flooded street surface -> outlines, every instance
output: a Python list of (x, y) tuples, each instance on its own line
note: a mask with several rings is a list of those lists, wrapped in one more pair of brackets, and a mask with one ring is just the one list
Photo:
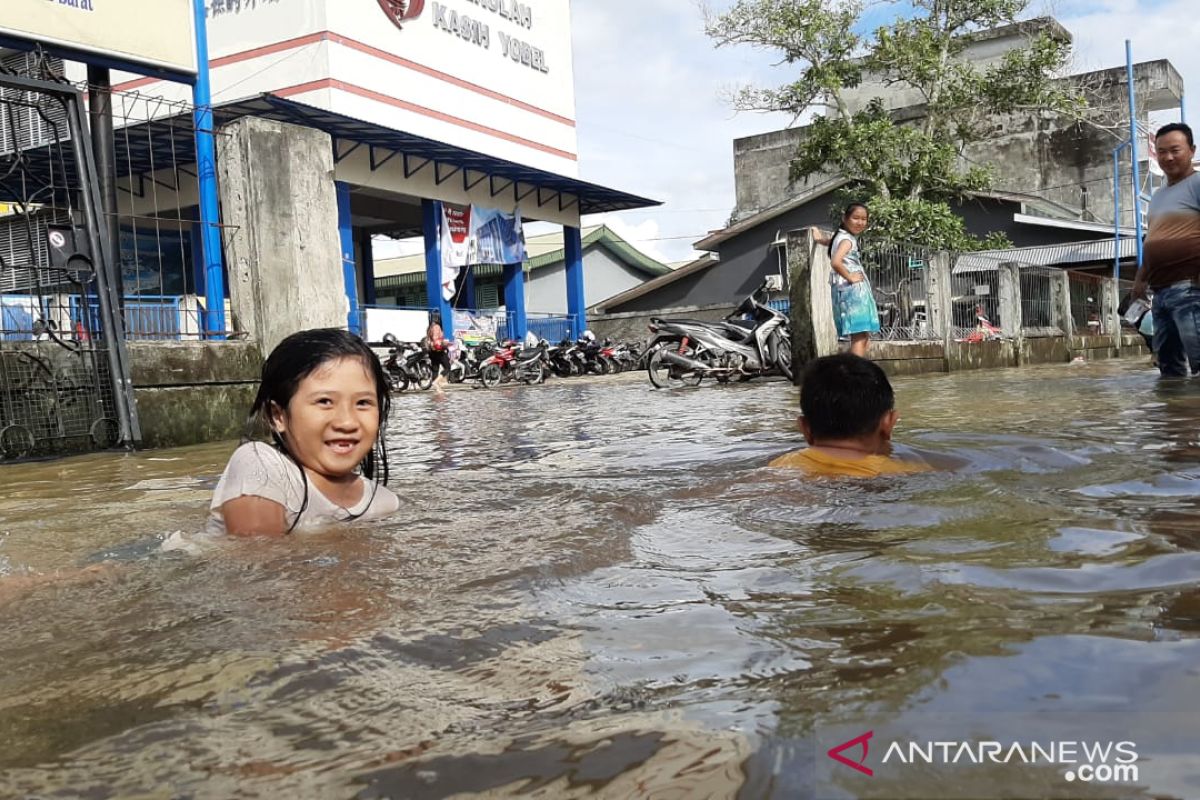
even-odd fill
[[(1164, 390), (1141, 360), (897, 380), (901, 448), (963, 464), (956, 469), (879, 482), (815, 481), (764, 464), (798, 445), (797, 391), (784, 383), (656, 391), (637, 378), (397, 398), (388, 434), (400, 514), (384, 524), (269, 541), (201, 542), (198, 553), (156, 552), (159, 538), (202, 528), (211, 491), (235, 443), (0, 467), (0, 775), (0, 797), (437, 798), (463, 793), (497, 797), (1198, 797), (1200, 786), (1200, 385)], [(924, 741), (1014, 737), (1137, 741), (1139, 780), (1119, 785), (1067, 781), (1059, 765), (881, 765), (883, 741), (903, 736)], [(827, 759), (826, 749), (871, 729), (873, 778)], [(27, 575), (67, 569), (65, 579), (29, 589)], [(78, 572), (108, 555), (117, 564)]]

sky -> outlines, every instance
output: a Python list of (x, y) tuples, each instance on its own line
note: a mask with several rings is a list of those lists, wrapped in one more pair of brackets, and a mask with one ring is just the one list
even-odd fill
[[(724, 227), (734, 207), (733, 139), (788, 127), (790, 115), (735, 113), (723, 98), (730, 88), (745, 84), (776, 85), (788, 81), (788, 66), (777, 66), (775, 55), (747, 47), (715, 49), (704, 33), (703, 14), (694, 0), (571, 0), (580, 178), (664, 202), (661, 207), (584, 218), (585, 226), (602, 221), (647, 254), (671, 263), (693, 257), (691, 245), (711, 230)], [(1196, 83), (1187, 118), (1200, 121), (1200, 4), (1195, 0), (1063, 0), (1033, 3), (1029, 15), (1052, 14), (1074, 35), (1074, 72), (1124, 65), (1124, 38), (1131, 38), (1135, 62), (1168, 58), (1187, 81)], [(903, 11), (899, 6), (872, 12), (878, 18)], [(732, 0), (711, 0), (714, 8), (729, 8)]]

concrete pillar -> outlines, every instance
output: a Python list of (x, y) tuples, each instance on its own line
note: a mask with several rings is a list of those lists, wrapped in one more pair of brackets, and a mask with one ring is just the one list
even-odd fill
[(340, 263), (342, 268), (344, 292), (348, 302), (347, 327), (352, 333), (360, 334), (362, 329), (358, 297), (358, 275), (355, 254), (354, 234), (352, 224), (350, 185), (344, 182), (335, 182), (338, 215), (337, 223), (340, 246)]
[(567, 295), (567, 311), (571, 318), (572, 339), (578, 339), (587, 328), (581, 228), (576, 227), (564, 227), (565, 266)]
[(1021, 339), (1022, 321), (1019, 270), (1019, 265), (1011, 261), (999, 264), (998, 271), (999, 313), (1000, 317), (999, 326), (1006, 337), (1016, 340)]
[(423, 198), (422, 203), (427, 285), (427, 299), (430, 307), (440, 318), (444, 336), (448, 339), (453, 339), (454, 329), (453, 316), (449, 302), (445, 299), (442, 289), (442, 258), (441, 243), (442, 209), (440, 202)]
[(524, 273), (523, 264), (508, 264), (503, 267), (504, 296), (508, 319), (508, 336), (513, 339), (523, 339), (528, 330), (525, 303)]
[(831, 267), (827, 248), (817, 244), (809, 228), (788, 232), (786, 248), (790, 290), (790, 321), (795, 379), (798, 386), (804, 364), (818, 357), (837, 352), (837, 338), (829, 279)]
[(1121, 339), (1121, 332), (1120, 317), (1118, 310), (1120, 300), (1118, 283), (1116, 279), (1110, 276), (1104, 278), (1101, 290), (1101, 317), (1105, 332), (1112, 340), (1114, 347), (1120, 347)]
[(240, 329), (254, 337), (265, 355), (287, 335), (306, 328), (346, 326), (348, 307), (341, 264), (341, 246), (337, 229), (330, 221), (338, 219), (337, 198), (333, 179), (333, 149), (329, 135), (318, 130), (247, 116), (225, 127), (218, 138), (221, 197), (224, 221), (224, 242), (229, 264), (231, 304)]
[(1064, 269), (1051, 274), (1050, 279), (1052, 304), (1051, 308), (1053, 324), (1067, 337), (1073, 336), (1073, 318), (1071, 307), (1069, 276)]
[(926, 279), (926, 315), (929, 332), (928, 338), (948, 344), (953, 334), (953, 319), (951, 279), (951, 254), (946, 251), (937, 251), (926, 266)]

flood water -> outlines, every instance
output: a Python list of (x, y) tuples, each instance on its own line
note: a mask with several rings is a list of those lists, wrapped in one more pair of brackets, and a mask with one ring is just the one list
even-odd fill
[[(397, 398), (389, 430), (392, 477), (403, 511), (385, 524), (265, 541), (210, 543), (197, 552), (156, 553), (158, 538), (202, 528), (212, 488), (235, 443), (0, 467), (0, 704), (0, 797), (326, 798), (556, 797), (1109, 797), (1200, 797), (1200, 385), (1162, 389), (1143, 360), (899, 379), (897, 440), (907, 449), (961, 463), (957, 469), (877, 482), (812, 481), (764, 464), (798, 445), (796, 389), (779, 383), (656, 392), (642, 377)], [(880, 763), (887, 740), (1125, 740), (1136, 743), (1138, 778), (1121, 784), (1068, 781), (1062, 765)], [(827, 758), (826, 749), (871, 730), (870, 777)], [(23, 576), (57, 570), (65, 576), (31, 588)], [(80, 573), (107, 554), (116, 564)]]

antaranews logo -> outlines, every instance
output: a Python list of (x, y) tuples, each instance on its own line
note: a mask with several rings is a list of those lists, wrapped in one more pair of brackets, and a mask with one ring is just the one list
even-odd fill
[(378, 0), (380, 7), (388, 17), (398, 28), (402, 28), (402, 23), (416, 18), (422, 13), (426, 0)]
[[(1132, 741), (1067, 740), (1035, 741), (937, 741), (895, 740), (887, 745), (878, 765), (899, 768), (912, 765), (937, 765), (951, 767), (990, 764), (1064, 767), (1063, 778), (1068, 782), (1079, 781), (1093, 783), (1135, 783), (1139, 781), (1138, 755), (1136, 743)], [(868, 731), (829, 749), (826, 754), (836, 762), (871, 777), (875, 776), (875, 769), (867, 765), (874, 731)]]
[[(873, 770), (864, 765), (869, 754), (869, 742), (874, 734), (872, 730), (864, 733), (830, 749), (827, 754), (830, 758), (869, 776), (874, 776)], [(856, 761), (852, 761), (841, 753), (860, 746), (862, 750), (861, 757)]]

